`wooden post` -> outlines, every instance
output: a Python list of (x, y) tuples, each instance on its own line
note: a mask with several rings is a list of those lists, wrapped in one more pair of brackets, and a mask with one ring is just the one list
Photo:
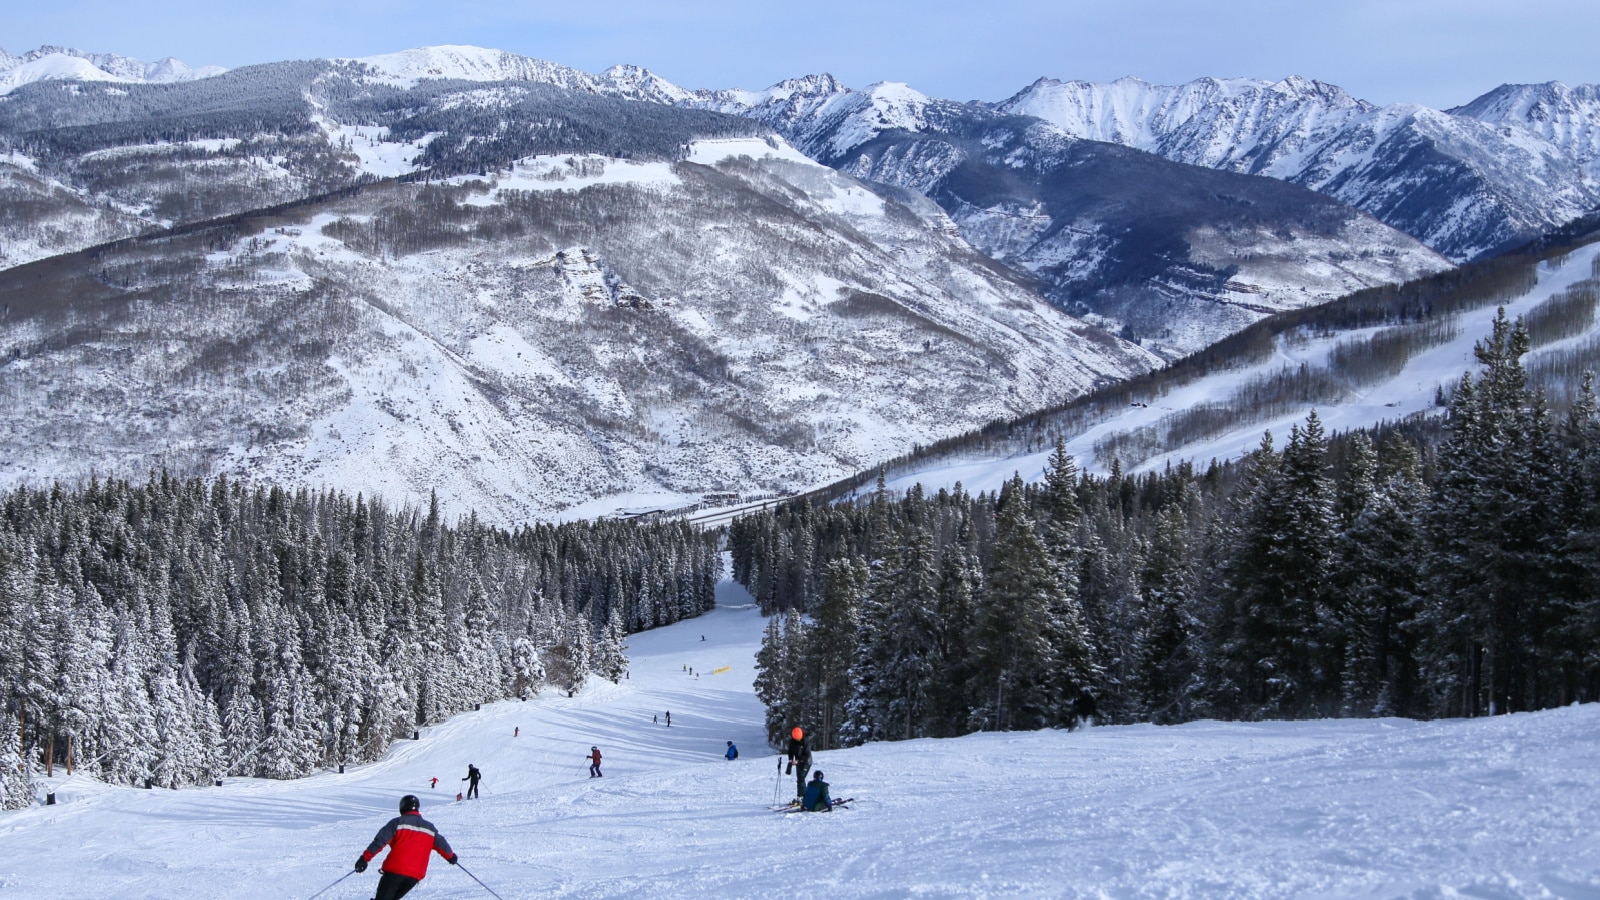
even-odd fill
[(66, 763), (67, 775), (70, 777), (73, 773), (73, 735), (69, 734), (67, 740), (67, 750)]
[(53, 778), (55, 739), (54, 731), (53, 730), (47, 738), (46, 747), (46, 761), (47, 777)]

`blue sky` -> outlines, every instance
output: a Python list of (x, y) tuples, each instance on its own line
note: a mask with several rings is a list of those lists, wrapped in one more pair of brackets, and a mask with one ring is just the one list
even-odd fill
[(0, 14), (0, 46), (15, 53), (49, 43), (153, 59), (172, 54), (192, 64), (241, 65), (292, 58), (366, 55), (428, 44), (459, 43), (497, 47), (595, 72), (617, 62), (639, 63), (686, 87), (762, 87), (784, 77), (827, 71), (855, 87), (882, 80), (905, 81), (930, 94), (956, 99), (1001, 99), (1041, 76), (1102, 81), (1130, 74), (1165, 84), (1207, 75), (1276, 78), (1293, 73), (1332, 82), (1374, 102), (1409, 101), (1443, 108), (1462, 103), (1500, 83), (1528, 81), (1600, 82), (1600, 0), (1116, 0), (1011, 0), (888, 2), (735, 3), (724, 0), (619, 0), (562, 2), (478, 0), (180, 2), (176, 0), (11, 0)]

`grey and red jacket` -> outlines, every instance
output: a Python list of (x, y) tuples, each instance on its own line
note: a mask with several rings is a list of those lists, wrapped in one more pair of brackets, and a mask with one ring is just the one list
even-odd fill
[(392, 819), (381, 829), (361, 857), (370, 862), (386, 844), (391, 848), (381, 868), (382, 871), (420, 880), (425, 877), (431, 852), (436, 850), (448, 861), (455, 855), (448, 842), (432, 824), (415, 812), (409, 812)]

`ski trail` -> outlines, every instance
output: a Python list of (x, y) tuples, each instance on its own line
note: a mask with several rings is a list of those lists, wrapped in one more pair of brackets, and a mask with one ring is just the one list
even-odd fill
[[(725, 582), (715, 612), (630, 638), (631, 676), (617, 685), (594, 681), (573, 698), (552, 690), (528, 701), (493, 704), (428, 729), (372, 765), (286, 782), (242, 780), (211, 789), (142, 791), (74, 781), (59, 786), (62, 805), (0, 814), (0, 897), (306, 898), (345, 873), (404, 793), (413, 792), (474, 873), (504, 898), (787, 898), (816, 891), (846, 897), (1600, 897), (1600, 769), (1600, 704), (1470, 721), (1351, 720), (1104, 727), (1077, 732), (989, 733), (954, 739), (882, 743), (815, 754), (837, 796), (859, 798), (850, 809), (828, 814), (770, 812), (776, 761), (763, 739), (763, 711), (753, 695), (754, 659), (764, 622), (741, 589)], [(484, 898), (488, 895), (464, 873), (437, 860), (412, 898)], [(337, 884), (324, 900), (371, 898), (376, 870)], [(468, 762), (483, 770), (480, 801), (454, 802)], [(588, 778), (589, 746), (604, 752), (604, 778)], [(740, 745), (739, 761), (721, 758), (727, 739)], [(674, 726), (650, 723), (670, 708)]]

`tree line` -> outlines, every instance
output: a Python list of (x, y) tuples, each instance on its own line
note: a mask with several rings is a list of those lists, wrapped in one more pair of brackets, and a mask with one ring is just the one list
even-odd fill
[(18, 489), (0, 498), (0, 801), (11, 808), (32, 802), (31, 774), (68, 768), (118, 783), (178, 787), (232, 775), (291, 778), (327, 765), (371, 761), (415, 729), (480, 703), (533, 694), (548, 685), (572, 691), (590, 674), (616, 680), (625, 672), (624, 635), (694, 616), (711, 607), (722, 564), (713, 539), (681, 523), (639, 524), (605, 521), (495, 529), (470, 518), (448, 525), (437, 510), (397, 509), (360, 495), (251, 486), (224, 478), (180, 480), (161, 473), (143, 483), (92, 480), (80, 488)]
[(1502, 314), (1476, 351), (1482, 370), (1458, 382), (1442, 427), (1392, 428), (1328, 437), (1314, 410), (1279, 449), (1270, 433), (1246, 459), (1197, 472), (1187, 465), (1141, 476), (1081, 474), (1060, 443), (1038, 485), (1014, 477), (997, 493), (912, 489), (900, 498), (880, 487), (863, 500), (816, 506), (806, 499), (737, 521), (729, 533), (735, 574), (772, 617), (761, 652), (758, 684), (772, 734), (798, 723), (830, 744), (1071, 725), (1074, 700), (1087, 689), (1109, 721), (1172, 723), (1207, 717), (1248, 720), (1337, 716), (1475, 716), (1536, 709), (1600, 697), (1600, 421), (1591, 378), (1563, 417), (1552, 416), (1521, 366), (1529, 334)]

